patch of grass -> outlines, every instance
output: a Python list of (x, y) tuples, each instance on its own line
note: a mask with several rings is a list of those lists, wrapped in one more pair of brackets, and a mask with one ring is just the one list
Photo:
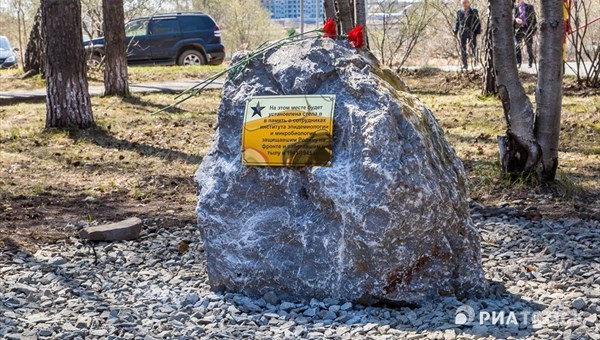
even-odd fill
[(40, 75), (33, 76), (27, 79), (19, 79), (23, 73), (21, 69), (0, 69), (0, 91), (5, 91), (24, 90), (29, 89), (42, 88), (45, 86), (45, 82)]
[(580, 179), (573, 175), (561, 170), (557, 173), (557, 177), (556, 182), (554, 185), (557, 191), (564, 199), (572, 201), (576, 200), (578, 198), (584, 194), (584, 188), (582, 187), (582, 183)]
[(500, 163), (497, 161), (465, 161), (465, 166), (470, 179), (469, 188), (471, 192), (471, 198), (478, 199), (491, 195), (493, 191), (489, 188), (493, 188), (499, 184), (501, 176), (500, 174), (501, 170)]
[(414, 71), (415, 75), (421, 77), (429, 77), (437, 75), (443, 72), (440, 68), (436, 67), (428, 66), (424, 66), (419, 68)]
[[(500, 102), (495, 96), (481, 96), (480, 82), (472, 82), (457, 75), (446, 73), (428, 76), (416, 75), (407, 73), (403, 79), (411, 89), (433, 112), (445, 132), (448, 139), (464, 162), (469, 179), (472, 198), (491, 203), (529, 196), (541, 195), (545, 192), (551, 192), (565, 202), (570, 203), (577, 200), (592, 202), (600, 192), (600, 124), (598, 118), (600, 101), (594, 96), (584, 96), (567, 92), (563, 98), (562, 125), (560, 138), (559, 169), (556, 183), (544, 187), (531, 178), (505, 179), (501, 175), (496, 136), (504, 134), (506, 128), (503, 110)], [(534, 86), (535, 78), (527, 76), (523, 79), (526, 87)], [(533, 94), (530, 99), (535, 104)]]
[(225, 69), (229, 65), (223, 64), (215, 66), (210, 65), (196, 66), (132, 66), (128, 68), (130, 82), (134, 83), (159, 81), (176, 80), (198, 80), (205, 79)]
[(35, 183), (35, 184), (31, 190), (31, 194), (34, 196), (36, 196), (44, 192), (44, 187), (42, 183)]
[(27, 216), (37, 216), (36, 228), (46, 226), (49, 230), (93, 216), (95, 220), (114, 221), (129, 216), (155, 216), (166, 210), (176, 210), (181, 224), (194, 219), (195, 186), (192, 177), (208, 148), (214, 132), (215, 114), (221, 98), (218, 91), (208, 91), (183, 103), (175, 113), (151, 114), (157, 110), (172, 103), (174, 95), (165, 94), (147, 94), (125, 99), (92, 97), (93, 111), (98, 126), (89, 130), (75, 131), (44, 129), (45, 103), (31, 103), (0, 107), (0, 170), (3, 174), (0, 181), (0, 234), (10, 226), (28, 228), (33, 225)]

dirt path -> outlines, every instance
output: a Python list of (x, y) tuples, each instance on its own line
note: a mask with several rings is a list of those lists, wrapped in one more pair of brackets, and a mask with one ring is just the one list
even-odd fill
[[(129, 85), (131, 93), (177, 93), (186, 90), (201, 81), (193, 81), (188, 81), (149, 82)], [(22, 90), (14, 91), (0, 92), (0, 105), (8, 105), (23, 102), (27, 102), (45, 100), (46, 96), (46, 88), (40, 88), (38, 89)], [(89, 92), (91, 96), (102, 96), (104, 92), (104, 86), (98, 85), (89, 85)], [(207, 87), (207, 90), (221, 89), (223, 82), (214, 82)]]

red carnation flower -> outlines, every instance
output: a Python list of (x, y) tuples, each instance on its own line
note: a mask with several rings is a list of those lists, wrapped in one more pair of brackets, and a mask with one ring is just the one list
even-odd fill
[(335, 20), (329, 18), (324, 24), (322, 31), (324, 31), (323, 37), (326, 38), (332, 38), (332, 39), (337, 35), (336, 24)]
[(348, 38), (356, 49), (357, 48), (364, 46), (364, 38), (363, 27), (364, 26), (360, 25), (355, 27), (348, 33)]

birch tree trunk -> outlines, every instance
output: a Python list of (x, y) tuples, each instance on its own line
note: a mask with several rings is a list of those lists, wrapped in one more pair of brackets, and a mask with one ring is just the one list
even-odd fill
[(26, 49), (23, 67), (26, 76), (30, 76), (41, 73), (43, 77), (45, 73), (44, 37), (42, 27), (42, 9), (41, 4), (36, 13)]
[(536, 110), (534, 114), (531, 102), (527, 96), (518, 77), (513, 39), (513, 7), (511, 0), (490, 0), (490, 9), (492, 17), (492, 33), (494, 44), (493, 55), (496, 71), (498, 94), (502, 102), (508, 127), (506, 135), (498, 137), (503, 173), (522, 174), (534, 173), (544, 182), (554, 181), (558, 165), (558, 152), (562, 98), (563, 61), (562, 56), (562, 40), (564, 36), (563, 13), (563, 0), (541, 0), (542, 18), (540, 28), (539, 71), (536, 89)]
[(519, 79), (513, 40), (513, 2), (509, 0), (491, 0), (490, 5), (492, 20), (492, 35), (494, 43), (493, 56), (497, 73), (498, 94), (502, 103), (507, 125), (506, 135), (498, 137), (503, 173), (527, 173), (533, 170), (540, 157), (540, 150), (535, 140), (534, 129), (534, 112), (533, 107)]
[(45, 36), (46, 76), (47, 86), (46, 127), (73, 128), (87, 128), (94, 125), (86, 73), (86, 63), (82, 41), (81, 12), (79, 0), (42, 0), (42, 25)]
[(540, 31), (539, 59), (539, 71), (536, 92), (536, 111), (535, 134), (542, 151), (541, 164), (541, 173), (543, 181), (550, 181), (554, 179), (558, 165), (558, 150), (562, 99), (563, 63), (562, 41), (564, 36), (563, 13), (563, 0), (542, 0)]
[(115, 95), (125, 97), (129, 95), (128, 80), (128, 74), (125, 41), (124, 16), (123, 0), (102, 0), (103, 10), (103, 26), (105, 41), (105, 62), (104, 77), (105, 95)]

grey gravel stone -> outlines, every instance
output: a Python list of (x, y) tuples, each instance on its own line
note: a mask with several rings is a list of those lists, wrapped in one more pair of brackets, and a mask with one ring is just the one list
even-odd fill
[(52, 330), (43, 328), (44, 329), (39, 329), (37, 334), (42, 337), (48, 337), (52, 336), (53, 332)]
[(296, 304), (290, 302), (284, 301), (284, 303), (283, 301), (279, 307), (282, 310), (286, 311), (286, 312), (291, 310), (295, 308), (296, 308)]
[(199, 299), (200, 299), (198, 295), (194, 293), (190, 293), (192, 294), (188, 294), (182, 303), (182, 306), (185, 306), (197, 304), (195, 303), (199, 301)]
[(53, 266), (57, 266), (62, 265), (66, 263), (65, 259), (58, 257), (57, 258), (53, 258), (48, 261), (49, 264)]
[(596, 324), (597, 320), (597, 316), (596, 314), (592, 314), (586, 318), (585, 319), (585, 325), (589, 327), (593, 327)]
[(80, 330), (80, 329), (72, 325), (71, 323), (67, 322), (61, 326), (62, 330), (66, 332), (76, 332)]
[(307, 308), (303, 313), (304, 316), (312, 317), (316, 315), (317, 309), (315, 308)]
[(328, 310), (331, 312), (336, 313), (340, 311), (341, 310), (341, 306), (337, 305), (332, 305), (330, 306), (329, 306)]
[(352, 303), (348, 302), (344, 303), (344, 304), (340, 306), (340, 308), (342, 311), (346, 311), (352, 308), (353, 307)]
[(269, 291), (263, 295), (263, 299), (268, 303), (273, 304), (271, 305), (276, 305), (279, 303), (279, 299), (275, 293), (271, 291)]
[(572, 307), (578, 310), (581, 310), (585, 308), (587, 304), (583, 298), (578, 298), (572, 301)]
[(90, 331), (90, 335), (95, 336), (101, 337), (106, 336), (109, 334), (107, 330), (101, 329), (99, 330), (92, 330)]

